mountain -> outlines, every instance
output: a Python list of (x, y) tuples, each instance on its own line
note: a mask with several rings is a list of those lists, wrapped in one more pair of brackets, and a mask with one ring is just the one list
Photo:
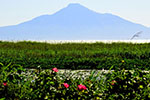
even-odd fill
[(105, 40), (111, 40), (130, 39), (136, 32), (143, 31), (139, 38), (141, 39), (150, 38), (150, 30), (149, 28), (142, 25), (131, 22), (120, 17), (112, 14), (107, 13), (101, 14), (102, 13), (97, 13), (79, 4), (69, 4), (68, 6), (55, 13), (51, 15), (43, 15), (35, 18), (29, 21), (21, 23), (17, 25), (8, 26), (2, 27), (0, 27), (0, 40)]

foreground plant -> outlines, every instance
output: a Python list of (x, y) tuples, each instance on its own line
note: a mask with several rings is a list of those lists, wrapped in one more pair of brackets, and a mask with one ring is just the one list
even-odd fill
[(89, 76), (84, 74), (86, 73), (80, 72), (72, 73), (71, 71), (69, 72), (60, 73), (58, 72), (59, 70), (55, 67), (50, 70), (50, 69), (46, 70), (42, 70), (40, 66), (36, 70), (32, 71), (29, 73), (30, 70), (26, 70), (21, 67), (22, 66), (12, 65), (10, 64), (5, 66), (2, 64), (0, 64), (1, 65), (0, 70), (1, 70), (0, 77), (0, 99), (7, 100), (17, 100), (15, 99), (24, 100), (77, 100), (98, 100), (102, 99), (107, 100), (111, 99), (112, 100), (130, 100), (134, 99), (139, 100), (143, 99), (147, 100), (150, 99), (150, 73), (144, 72), (138, 69), (125, 71), (127, 70), (122, 69), (111, 71), (111, 69), (107, 72), (98, 72), (95, 70), (91, 71)]
[(11, 64), (11, 63), (7, 65), (5, 65), (1, 63), (0, 64), (0, 73), (1, 71), (0, 76), (0, 98), (4, 98), (4, 100), (6, 99), (7, 100), (22, 99), (27, 99), (28, 97), (28, 93), (30, 93), (29, 88), (29, 81), (26, 80), (27, 76), (26, 78), (27, 75), (22, 75), (21, 73), (25, 70), (22, 67), (22, 66), (15, 64)]
[(134, 99), (139, 100), (145, 99), (146, 100), (150, 99), (150, 78), (149, 76), (150, 74), (146, 72), (142, 71), (138, 69), (133, 70), (129, 71), (125, 71), (123, 68), (123, 70), (113, 71), (111, 75), (111, 78), (114, 80), (110, 82), (110, 85), (108, 80), (107, 87), (108, 87), (106, 91), (103, 94), (103, 99), (111, 99), (128, 100), (126, 99), (130, 100)]

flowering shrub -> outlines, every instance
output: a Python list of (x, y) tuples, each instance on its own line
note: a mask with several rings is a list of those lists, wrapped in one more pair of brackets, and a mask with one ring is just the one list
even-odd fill
[(52, 100), (54, 99), (59, 100), (96, 100), (105, 99), (103, 100), (116, 99), (122, 100), (131, 99), (146, 99), (146, 100), (150, 99), (150, 73), (148, 72), (144, 72), (138, 69), (133, 70), (129, 71), (124, 70), (124, 69), (105, 72), (104, 71), (98, 72), (94, 70), (90, 72), (90, 75), (85, 75), (82, 71), (82, 73), (78, 72), (74, 73), (70, 72), (58, 73), (58, 69), (56, 68), (52, 68), (52, 70), (46, 69), (48, 70), (43, 70), (39, 67), (33, 71), (31, 70), (26, 70), (21, 67), (22, 66), (16, 65), (10, 65), (12, 64), (6, 65), (0, 64), (0, 100), (33, 100), (41, 100), (39, 99)]
[(1, 71), (0, 76), (0, 98), (4, 98), (4, 100), (6, 99), (7, 100), (13, 100), (17, 98), (20, 99), (27, 99), (26, 96), (26, 94), (27, 96), (29, 92), (30, 94), (29, 84), (30, 86), (28, 79), (26, 79), (26, 76), (28, 75), (24, 75), (20, 74), (25, 70), (22, 67), (22, 66), (14, 64), (11, 64), (11, 63), (7, 65), (6, 66), (1, 63), (0, 64), (0, 73)]
[(103, 94), (103, 99), (112, 99), (110, 98), (116, 99), (120, 99), (122, 100), (131, 99), (129, 100), (133, 99), (140, 100), (144, 99), (146, 100), (150, 99), (150, 78), (149, 76), (150, 74), (146, 72), (144, 72), (138, 69), (133, 70), (135, 71), (131, 70), (133, 71), (127, 71), (123, 70), (113, 71), (112, 76), (111, 74), (111, 78), (114, 80), (111, 82), (110, 81), (111, 85), (110, 86), (109, 81), (108, 79), (107, 87), (108, 87), (106, 91)]

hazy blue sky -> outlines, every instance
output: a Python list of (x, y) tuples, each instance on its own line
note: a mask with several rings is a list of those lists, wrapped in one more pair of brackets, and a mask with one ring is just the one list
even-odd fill
[(79, 3), (84, 6), (97, 12), (104, 13), (111, 13), (117, 15), (130, 21), (145, 25), (146, 26), (150, 27), (150, 0), (0, 0), (0, 26), (14, 25), (31, 19), (44, 14), (52, 14), (65, 7), (70, 3)]

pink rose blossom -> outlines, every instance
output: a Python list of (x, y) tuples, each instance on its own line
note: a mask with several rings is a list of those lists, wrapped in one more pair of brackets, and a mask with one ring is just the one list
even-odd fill
[(87, 89), (85, 85), (80, 84), (79, 86), (78, 84), (78, 89), (81, 90), (86, 90)]
[(78, 85), (78, 89), (81, 90), (82, 90), (82, 85)]
[(64, 82), (64, 85), (67, 89), (69, 86), (69, 84), (65, 83)]
[(56, 68), (51, 69), (55, 72), (58, 72), (58, 69)]
[(4, 82), (3, 85), (6, 86), (7, 86), (7, 82)]
[(84, 91), (85, 90), (87, 89), (86, 86), (83, 85), (82, 87)]

